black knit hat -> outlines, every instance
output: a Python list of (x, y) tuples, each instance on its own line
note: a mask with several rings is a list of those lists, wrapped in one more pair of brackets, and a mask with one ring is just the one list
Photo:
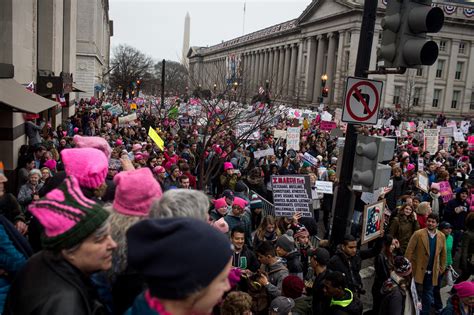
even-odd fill
[(396, 256), (394, 260), (394, 270), (396, 274), (403, 277), (408, 275), (411, 273), (412, 269), (410, 261), (406, 258), (402, 256)]
[(206, 287), (219, 275), (230, 260), (233, 253), (229, 239), (223, 234), (205, 222), (190, 218), (170, 218), (166, 219), (145, 220), (135, 224), (127, 231), (128, 253), (128, 262), (131, 267), (143, 275), (150, 291), (151, 295), (158, 298), (174, 300), (182, 300), (198, 290)]

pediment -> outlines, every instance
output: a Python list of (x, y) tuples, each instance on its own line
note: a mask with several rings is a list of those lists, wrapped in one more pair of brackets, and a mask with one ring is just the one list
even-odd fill
[(329, 17), (337, 15), (341, 13), (351, 11), (355, 8), (360, 6), (357, 1), (345, 0), (313, 0), (304, 11), (298, 18), (298, 24), (312, 22), (310, 21), (315, 21)]

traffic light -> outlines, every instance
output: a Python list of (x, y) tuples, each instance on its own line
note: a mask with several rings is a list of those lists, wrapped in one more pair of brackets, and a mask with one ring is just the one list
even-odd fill
[(388, 68), (400, 67), (407, 68), (414, 68), (424, 65), (432, 65), (437, 60), (438, 54), (438, 45), (433, 40), (427, 40), (427, 33), (436, 33), (440, 31), (444, 22), (444, 14), (441, 8), (431, 6), (432, 0), (390, 0), (387, 4), (385, 17), (381, 24), (383, 29), (381, 47), (379, 51), (379, 56), (383, 62), (383, 67)]
[(322, 97), (328, 97), (329, 93), (329, 89), (326, 87), (325, 86), (322, 90)]
[(367, 192), (372, 192), (378, 188), (388, 186), (391, 174), (391, 167), (380, 163), (381, 162), (391, 160), (393, 156), (395, 148), (395, 139), (373, 136), (369, 136), (357, 135), (356, 153), (354, 159), (352, 181), (352, 188), (355, 190)]
[(141, 80), (138, 79), (136, 82), (136, 83), (139, 88), (141, 84)]

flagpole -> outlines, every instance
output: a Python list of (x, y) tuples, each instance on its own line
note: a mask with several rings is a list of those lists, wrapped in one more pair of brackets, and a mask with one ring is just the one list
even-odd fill
[(244, 1), (243, 14), (243, 26), (242, 35), (245, 35), (245, 22), (246, 6), (246, 1)]

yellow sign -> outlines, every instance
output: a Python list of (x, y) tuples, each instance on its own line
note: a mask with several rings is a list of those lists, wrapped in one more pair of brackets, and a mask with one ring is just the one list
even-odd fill
[(164, 151), (164, 142), (154, 129), (151, 127), (149, 127), (148, 137), (149, 135), (152, 140), (153, 140), (160, 150)]
[(135, 103), (131, 103), (130, 106), (131, 109), (136, 110), (137, 108), (137, 104)]

